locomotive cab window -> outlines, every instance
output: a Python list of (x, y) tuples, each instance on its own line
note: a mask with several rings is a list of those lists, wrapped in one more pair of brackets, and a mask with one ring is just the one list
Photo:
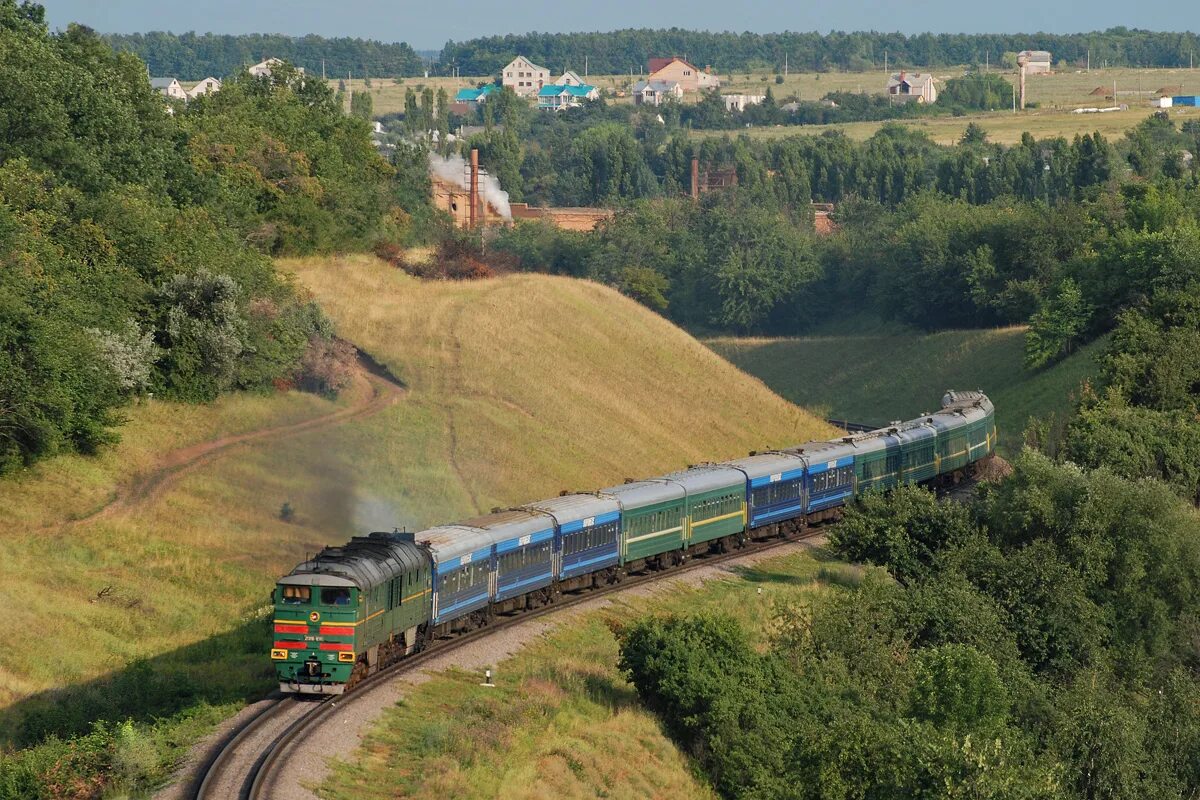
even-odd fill
[(351, 596), (350, 589), (345, 587), (336, 587), (334, 588), (324, 588), (321, 592), (321, 602), (324, 605), (339, 606), (346, 606), (350, 605)]
[(311, 588), (303, 586), (288, 586), (281, 587), (281, 603), (288, 605), (296, 605), (309, 604), (311, 597)]

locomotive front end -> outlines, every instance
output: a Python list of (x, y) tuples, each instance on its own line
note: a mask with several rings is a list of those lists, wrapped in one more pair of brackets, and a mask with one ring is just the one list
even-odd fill
[(277, 584), (274, 597), (273, 642), (270, 656), (275, 664), (281, 692), (297, 694), (341, 694), (351, 681), (356, 665), (356, 634), (361, 598), (358, 588), (346, 578), (325, 574), (294, 574), (281, 579)]

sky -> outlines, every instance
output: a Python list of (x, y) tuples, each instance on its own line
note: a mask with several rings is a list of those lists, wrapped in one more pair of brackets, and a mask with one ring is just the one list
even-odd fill
[(764, 32), (783, 31), (877, 30), (906, 32), (1034, 32), (1068, 33), (1103, 29), (1119, 25), (1154, 30), (1183, 31), (1200, 29), (1200, 3), (1195, 0), (1095, 0), (1091, 2), (1044, 0), (920, 0), (916, 2), (884, 2), (880, 0), (839, 0), (822, 3), (800, 0), (691, 0), (685, 3), (608, 0), (603, 3), (566, 3), (541, 0), (504, 4), (491, 0), (458, 0), (447, 6), (411, 0), (89, 0), (42, 0), (51, 28), (65, 28), (69, 22), (81, 22), (101, 32), (126, 33), (160, 30), (179, 32), (315, 34), (407, 42), (417, 49), (439, 49), (447, 41), (504, 33), (583, 31), (666, 27)]

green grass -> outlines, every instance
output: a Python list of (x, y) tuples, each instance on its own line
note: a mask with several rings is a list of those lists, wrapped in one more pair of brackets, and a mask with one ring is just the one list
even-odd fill
[(339, 762), (317, 794), (328, 800), (387, 798), (592, 798), (715, 798), (713, 791), (665, 736), (654, 716), (640, 706), (632, 687), (617, 668), (618, 644), (612, 629), (642, 614), (718, 612), (734, 616), (762, 644), (770, 633), (773, 607), (778, 603), (804, 603), (836, 582), (854, 583), (858, 568), (819, 561), (826, 556), (805, 553), (772, 559), (730, 577), (693, 588), (676, 586), (650, 596), (621, 598), (608, 607), (558, 627), (494, 667), (496, 688), (481, 687), (478, 673), (449, 670), (411, 689), (395, 707), (384, 712), (350, 762)]
[(1046, 370), (1031, 372), (1023, 367), (1023, 327), (989, 330), (953, 331), (934, 333), (880, 333), (815, 336), (791, 339), (758, 339), (714, 338), (707, 343), (737, 366), (761, 378), (784, 397), (833, 418), (875, 424), (912, 417), (937, 408), (944, 389), (983, 389), (995, 402), (1001, 454), (1012, 455), (1020, 448), (1022, 434), (1030, 418), (1067, 413), (1080, 383), (1097, 372), (1097, 358), (1104, 348), (1104, 341), (1093, 343)]
[[(612, 290), (573, 280), (527, 275), (474, 283), (419, 282), (370, 258), (287, 262), (329, 311), (342, 333), (384, 361), (410, 388), (396, 403), (371, 416), (283, 438), (240, 445), (192, 469), (148, 502), (82, 521), (170, 451), (226, 435), (327, 415), (367, 397), (366, 381), (357, 382), (337, 403), (300, 393), (228, 397), (208, 407), (151, 402), (132, 408), (120, 444), (96, 458), (72, 456), (48, 460), (0, 486), (0, 602), (12, 611), (5, 647), (0, 649), (0, 750), (27, 739), (27, 730), (74, 732), (93, 718), (108, 716), (123, 693), (146, 689), (148, 699), (131, 713), (142, 723), (164, 719), (146, 735), (173, 745), (161, 751), (169, 758), (213, 719), (272, 686), (268, 630), (261, 621), (273, 581), (312, 551), (369, 530), (424, 526), (559, 493), (563, 488), (594, 488), (708, 459), (737, 456), (760, 444), (828, 434), (831, 429), (725, 362), (685, 333)], [(137, 661), (170, 678), (146, 680)], [(291, 523), (278, 518), (284, 501), (296, 511)]]

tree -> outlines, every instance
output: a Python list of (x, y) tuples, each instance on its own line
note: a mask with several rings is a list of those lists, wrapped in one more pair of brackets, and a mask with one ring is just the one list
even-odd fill
[(363, 90), (362, 92), (352, 92), (350, 111), (351, 116), (368, 121), (372, 120), (373, 112), (373, 99), (371, 93)]
[(1028, 367), (1036, 369), (1046, 365), (1063, 355), (1070, 353), (1073, 346), (1083, 333), (1090, 318), (1090, 311), (1077, 284), (1071, 278), (1064, 278), (1055, 293), (1032, 317), (1025, 339), (1025, 362)]

